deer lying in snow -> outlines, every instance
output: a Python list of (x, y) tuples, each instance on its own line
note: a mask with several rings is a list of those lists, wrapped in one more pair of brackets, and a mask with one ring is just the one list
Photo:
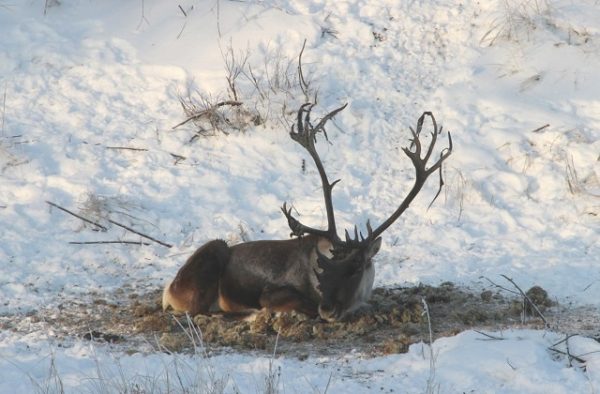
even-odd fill
[[(297, 237), (289, 240), (269, 240), (246, 242), (231, 246), (220, 240), (213, 240), (200, 247), (179, 270), (173, 281), (166, 286), (163, 293), (163, 310), (171, 307), (176, 311), (187, 312), (191, 314), (208, 314), (214, 311), (225, 313), (245, 313), (263, 308), (273, 311), (298, 311), (313, 317), (319, 316), (326, 321), (338, 321), (370, 299), (375, 273), (372, 259), (380, 249), (382, 233), (399, 218), (420, 191), (428, 177), (438, 170), (440, 174), (440, 191), (443, 184), (441, 167), (452, 151), (452, 139), (448, 132), (449, 146), (441, 151), (439, 159), (427, 167), (438, 137), (441, 133), (432, 114), (426, 111), (418, 120), (416, 130), (411, 129), (412, 134), (411, 147), (402, 149), (415, 167), (415, 181), (413, 187), (394, 213), (374, 230), (367, 221), (367, 235), (360, 234), (355, 226), (353, 238), (346, 230), (344, 241), (338, 236), (336, 226), (332, 201), (332, 189), (339, 180), (330, 183), (315, 147), (316, 136), (321, 131), (327, 138), (324, 127), (327, 122), (346, 107), (345, 105), (329, 113), (314, 127), (309, 118), (314, 104), (307, 103), (301, 106), (297, 115), (297, 125), (293, 126), (290, 134), (291, 138), (306, 149), (314, 161), (321, 179), (328, 225), (325, 230), (308, 227), (298, 221), (284, 203), (282, 209), (293, 235)], [(431, 118), (433, 125), (432, 137), (428, 148), (424, 152), (420, 140), (420, 135), (426, 115)]]

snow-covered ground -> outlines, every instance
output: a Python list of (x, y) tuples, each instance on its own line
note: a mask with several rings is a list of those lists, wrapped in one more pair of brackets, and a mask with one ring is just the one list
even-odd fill
[[(41, 308), (58, 308), (63, 301), (110, 294), (126, 285), (139, 293), (162, 286), (194, 249), (209, 239), (282, 239), (290, 233), (279, 209), (284, 200), (294, 204), (306, 223), (325, 224), (318, 177), (307, 157), (288, 136), (290, 118), (305, 98), (295, 81), (298, 56), (304, 41), (303, 68), (311, 92), (318, 91), (319, 113), (350, 103), (329, 128), (330, 145), (318, 144), (331, 179), (343, 179), (333, 192), (339, 224), (380, 223), (395, 209), (411, 185), (413, 171), (400, 148), (408, 144), (409, 129), (424, 110), (433, 111), (439, 123), (452, 132), (455, 149), (445, 168), (445, 189), (430, 210), (426, 209), (437, 189), (433, 179), (401, 219), (384, 234), (384, 245), (377, 259), (376, 286), (453, 282), (481, 289), (504, 273), (526, 289), (537, 283), (561, 303), (600, 308), (600, 6), (595, 0), (501, 0), (484, 2), (369, 0), (161, 1), (0, 1), (0, 315), (21, 319)], [(569, 352), (586, 361), (585, 369), (547, 348), (565, 337), (563, 333), (536, 331), (495, 332), (498, 341), (472, 331), (434, 341), (432, 366), (427, 345), (413, 345), (408, 353), (367, 360), (350, 349), (344, 357), (297, 361), (279, 353), (274, 361), (282, 392), (423, 392), (430, 388), (444, 392), (597, 392), (600, 388), (600, 346), (593, 338), (575, 337), (569, 340)], [(35, 331), (25, 335), (0, 330), (0, 392), (42, 390), (59, 379), (68, 392), (104, 390), (98, 383), (121, 375), (124, 382), (147, 376), (165, 387), (164, 374), (176, 365), (203, 364), (192, 373), (217, 371), (212, 383), (225, 378), (226, 391), (263, 392), (270, 357), (228, 354), (205, 359), (160, 354), (128, 355), (106, 345), (54, 340), (52, 332)], [(172, 129), (185, 118), (179, 98), (229, 99), (225, 67), (233, 56), (257, 77), (256, 87), (244, 75), (235, 80), (241, 102), (262, 120), (241, 132), (196, 138), (193, 122)], [(93, 219), (108, 229), (103, 231), (49, 205), (46, 200)], [(150, 245), (72, 245), (69, 241), (148, 241)], [(114, 225), (114, 221), (174, 246), (167, 248)]]

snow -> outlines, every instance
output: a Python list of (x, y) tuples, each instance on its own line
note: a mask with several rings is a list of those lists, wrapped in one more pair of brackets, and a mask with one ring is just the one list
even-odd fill
[[(452, 135), (455, 149), (445, 169), (445, 188), (433, 207), (427, 208), (437, 189), (433, 179), (401, 219), (384, 234), (384, 244), (377, 258), (376, 286), (453, 282), (480, 290), (504, 273), (525, 288), (539, 284), (562, 304), (600, 308), (600, 105), (600, 8), (594, 0), (492, 1), (481, 3), (450, 1), (224, 1), (138, 2), (65, 0), (58, 2), (0, 2), (0, 314), (22, 318), (40, 308), (54, 308), (65, 300), (89, 300), (91, 294), (110, 294), (126, 284), (139, 291), (160, 287), (198, 246), (209, 239), (281, 239), (290, 234), (279, 208), (285, 200), (297, 207), (305, 222), (323, 226), (325, 220), (316, 172), (288, 136), (290, 113), (304, 101), (301, 90), (271, 79), (279, 67), (294, 73), (298, 54), (305, 39), (304, 70), (311, 87), (318, 90), (320, 115), (348, 101), (349, 105), (329, 127), (330, 144), (318, 143), (331, 179), (343, 179), (333, 192), (337, 218), (344, 227), (382, 222), (396, 207), (412, 181), (412, 169), (402, 150), (419, 115), (429, 109)], [(554, 332), (515, 330), (494, 334), (505, 339), (495, 341), (473, 331), (434, 341), (435, 364), (433, 382), (440, 392), (596, 392), (600, 386), (598, 344), (593, 338), (572, 337), (570, 351), (586, 361), (585, 368), (569, 367), (567, 358), (547, 349), (565, 336)], [(154, 353), (129, 355), (118, 348), (82, 342), (57, 343), (50, 332), (33, 331), (25, 336), (0, 330), (0, 392), (29, 391), (50, 379), (53, 364), (67, 391), (75, 392), (81, 384), (98, 384), (98, 364), (108, 376), (158, 376), (174, 363), (213, 363), (232, 391), (263, 391), (269, 357), (231, 353), (203, 359)], [(326, 391), (337, 392), (424, 392), (432, 372), (427, 345), (417, 344), (406, 354), (369, 359), (350, 351), (346, 357), (299, 361), (278, 354), (273, 361), (282, 368), (280, 382), (286, 392)], [(224, 60), (230, 50), (247, 59), (261, 80), (270, 82), (263, 99), (249, 83), (239, 83), (244, 99), (253, 100), (266, 123), (238, 133), (194, 140), (192, 125), (171, 129), (185, 118), (178, 98), (198, 91), (217, 100), (226, 98)], [(143, 240), (109, 221), (108, 217), (175, 246), (71, 245), (70, 241)], [(95, 218), (109, 229), (105, 233), (46, 204), (46, 200)]]

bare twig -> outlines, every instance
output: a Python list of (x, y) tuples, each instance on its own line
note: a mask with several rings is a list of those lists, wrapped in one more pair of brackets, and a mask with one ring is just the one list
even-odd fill
[(550, 347), (553, 348), (567, 341), (571, 338), (575, 336), (578, 336), (578, 334), (567, 334), (564, 339), (562, 339), (559, 341), (551, 345)]
[(123, 150), (140, 151), (148, 151), (148, 149), (144, 148), (125, 147), (117, 146), (107, 146), (104, 148), (114, 150)]
[(569, 354), (568, 350), (567, 352), (554, 348), (550, 347), (549, 350), (559, 354), (567, 356), (569, 359), (569, 366), (572, 366), (572, 360), (575, 360), (580, 363), (585, 364), (585, 360), (580, 357), (570, 354)]
[(69, 244), (76, 245), (86, 245), (107, 244), (117, 244), (138, 245), (142, 245), (147, 246), (151, 244), (146, 242), (140, 241), (122, 241), (116, 240), (118, 241), (73, 241), (69, 242)]
[(484, 332), (482, 331), (476, 330), (472, 330), (488, 338), (488, 340), (505, 340), (505, 338), (497, 336), (492, 335)]
[(325, 394), (327, 393), (330, 386), (332, 380), (333, 372), (331, 372), (328, 379), (325, 389), (324, 388), (323, 394)]
[(188, 16), (186, 12), (184, 10), (181, 5), (178, 5), (178, 7), (184, 15), (186, 17)]
[(198, 113), (191, 116), (182, 122), (172, 127), (173, 130), (193, 120), (195, 120), (207, 115), (214, 111), (218, 108), (224, 106), (239, 106), (243, 104), (242, 102), (238, 101), (229, 100), (227, 101), (219, 102), (211, 107)]
[(542, 312), (541, 312), (537, 306), (525, 292), (510, 278), (503, 274), (501, 274), (501, 276), (511, 283), (519, 292), (523, 297), (536, 312), (542, 320), (547, 328), (549, 327), (549, 324), (546, 319)]
[(144, 22), (146, 22), (149, 26), (150, 24), (145, 15), (145, 0), (141, 0), (141, 17), (137, 27), (138, 31)]
[(184, 156), (172, 153), (169, 154), (175, 159), (174, 164), (175, 165), (176, 165), (180, 162), (186, 160), (186, 157)]
[(544, 125), (533, 130), (532, 129), (532, 133), (538, 133), (542, 131), (550, 126), (550, 124), (546, 124)]
[(220, 0), (217, 0), (216, 4), (217, 22), (217, 30), (219, 38), (220, 40), (222, 36), (221, 30), (220, 19)]
[(509, 368), (510, 366), (512, 370), (515, 371), (518, 369), (511, 364), (513, 363), (511, 363), (509, 358), (507, 358), (506, 361), (509, 366)]
[(4, 137), (5, 135), (5, 121), (6, 107), (7, 87), (6, 83), (5, 83), (2, 106), (2, 115), (0, 131), (1, 129), (1, 136)]
[(107, 228), (104, 226), (89, 219), (83, 217), (73, 212), (54, 203), (49, 201), (46, 201), (46, 203), (67, 213), (85, 222), (93, 225), (97, 227), (103, 231), (107, 231)]
[(488, 278), (486, 277), (480, 277), (488, 281), (493, 286), (510, 293), (517, 295), (519, 295), (519, 293), (518, 292), (507, 288), (498, 284), (497, 284)]
[(426, 393), (431, 394), (435, 393), (437, 384), (435, 384), (436, 372), (436, 364), (435, 366), (436, 358), (433, 348), (433, 333), (430, 314), (428, 305), (424, 297), (421, 299), (424, 309), (423, 313), (427, 318), (428, 327), (429, 335), (429, 344), (430, 362), (430, 366), (429, 375), (427, 381), (427, 386)]
[(172, 245), (161, 241), (142, 233), (127, 226), (117, 222), (111, 219), (108, 219), (109, 222), (113, 224), (123, 228), (129, 231), (159, 244), (168, 248), (172, 248)]
[[(225, 53), (221, 48), (221, 53), (225, 66), (226, 76), (229, 92), (229, 97), (234, 101), (239, 101), (236, 83), (239, 76), (244, 73), (244, 69), (248, 60), (249, 54), (248, 49), (245, 55), (241, 54), (237, 57), (233, 48), (231, 42)], [(241, 56), (241, 59), (238, 57)]]

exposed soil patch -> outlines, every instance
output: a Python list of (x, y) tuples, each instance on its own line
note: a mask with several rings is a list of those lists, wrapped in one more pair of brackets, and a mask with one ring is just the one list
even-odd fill
[[(277, 351), (303, 358), (316, 354), (340, 354), (355, 349), (365, 354), (374, 355), (406, 352), (410, 344), (429, 339), (427, 315), (424, 311), (424, 299), (428, 306), (434, 338), (451, 335), (471, 328), (497, 330), (512, 326), (543, 328), (543, 324), (521, 300), (508, 298), (497, 292), (489, 291), (473, 293), (448, 283), (436, 287), (420, 285), (416, 287), (375, 289), (368, 307), (355, 313), (342, 322), (329, 323), (316, 319), (310, 319), (301, 314), (272, 314), (262, 310), (250, 321), (220, 315), (210, 316), (198, 315), (188, 320), (185, 316), (176, 317), (161, 310), (160, 303), (161, 290), (139, 295), (128, 289), (122, 289), (106, 298), (94, 297), (91, 303), (73, 302), (61, 304), (57, 308), (40, 310), (25, 315), (0, 316), (0, 329), (27, 332), (42, 330), (51, 331), (54, 338), (67, 339), (76, 336), (87, 339), (121, 344), (131, 352), (140, 351), (145, 343), (171, 351), (185, 351), (192, 348), (192, 342), (187, 333), (192, 321), (202, 334), (204, 345), (213, 351), (221, 351), (230, 348), (237, 350), (261, 350), (272, 351), (279, 332)], [(546, 313), (552, 314), (554, 310), (546, 292), (538, 287), (532, 289), (538, 308)], [(529, 315), (523, 324), (522, 311)]]

